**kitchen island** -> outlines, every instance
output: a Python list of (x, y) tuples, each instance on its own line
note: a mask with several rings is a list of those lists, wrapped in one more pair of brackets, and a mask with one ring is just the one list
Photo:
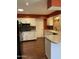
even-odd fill
[(60, 57), (61, 53), (60, 54), (61, 50), (60, 47), (61, 49), (60, 38), (61, 40), (60, 36), (60, 32), (57, 32), (52, 30), (49, 30), (45, 31), (45, 52), (48, 59), (62, 59), (60, 58), (61, 56)]

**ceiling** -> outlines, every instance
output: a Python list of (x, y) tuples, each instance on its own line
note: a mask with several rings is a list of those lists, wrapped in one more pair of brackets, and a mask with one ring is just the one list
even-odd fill
[[(57, 9), (49, 10), (47, 8), (47, 0), (17, 0), (17, 9), (21, 9), (21, 8), (25, 10), (23, 12), (17, 11), (18, 14), (39, 14), (46, 15), (51, 13), (52, 12), (56, 10)], [(26, 2), (30, 3), (29, 4), (27, 7)]]

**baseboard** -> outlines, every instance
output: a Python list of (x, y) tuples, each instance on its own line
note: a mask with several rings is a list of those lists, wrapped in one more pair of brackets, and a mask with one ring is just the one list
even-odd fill
[(32, 41), (36, 41), (36, 39), (31, 39), (33, 40), (23, 40), (20, 42), (27, 42)]
[(45, 37), (37, 37), (36, 39), (28, 40), (21, 40), (21, 42), (24, 42), (35, 41), (38, 39), (45, 39)]
[(37, 37), (37, 39), (44, 39), (46, 37)]

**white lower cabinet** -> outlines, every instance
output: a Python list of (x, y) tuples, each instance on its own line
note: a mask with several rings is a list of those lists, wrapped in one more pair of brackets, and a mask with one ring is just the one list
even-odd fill
[(25, 31), (27, 32), (22, 32), (23, 40), (24, 41), (28, 40), (32, 40), (36, 39), (36, 32), (34, 31)]
[(51, 43), (51, 59), (61, 59), (61, 47), (60, 43), (54, 44), (55, 43)]
[(52, 42), (47, 39), (45, 39), (45, 52), (48, 59), (61, 59), (61, 50), (60, 47), (61, 49), (60, 45), (61, 47), (60, 43), (56, 43), (58, 44)]
[(45, 52), (48, 59), (50, 59), (51, 55), (51, 45), (50, 40), (49, 42), (46, 38), (45, 41)]

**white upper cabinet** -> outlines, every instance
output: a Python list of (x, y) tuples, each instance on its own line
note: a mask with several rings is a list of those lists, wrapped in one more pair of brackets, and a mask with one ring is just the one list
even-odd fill
[(49, 17), (47, 20), (47, 25), (49, 26), (53, 26), (53, 17)]
[(35, 18), (19, 18), (18, 20), (23, 23), (30, 23), (31, 26), (36, 26), (36, 22)]

